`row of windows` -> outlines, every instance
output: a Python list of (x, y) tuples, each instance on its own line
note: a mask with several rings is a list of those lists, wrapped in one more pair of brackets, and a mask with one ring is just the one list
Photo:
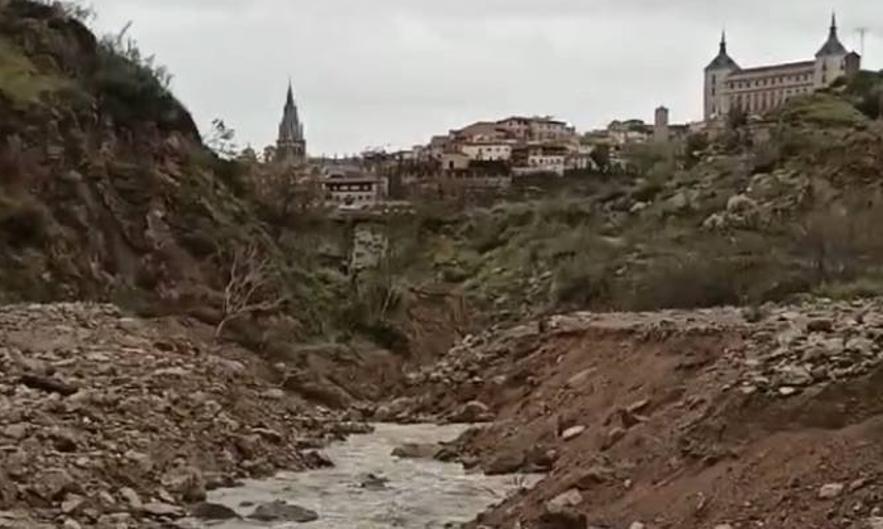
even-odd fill
[(531, 157), (528, 163), (532, 166), (559, 165), (563, 164), (564, 162), (563, 158), (559, 157)]
[(491, 152), (495, 153), (504, 152), (508, 152), (512, 149), (508, 147), (480, 147), (478, 150), (479, 154), (482, 154), (486, 152), (490, 153)]
[(331, 200), (337, 202), (350, 203), (354, 201), (369, 201), (375, 198), (374, 195), (368, 194), (352, 194), (348, 195), (332, 195)]
[(759, 79), (753, 81), (731, 81), (727, 83), (728, 88), (733, 89), (748, 88), (752, 87), (769, 86), (784, 84), (790, 84), (796, 82), (807, 82), (812, 80), (812, 74), (801, 74), (797, 75), (781, 76), (769, 78)]
[(371, 191), (373, 185), (369, 184), (345, 184), (343, 185), (329, 186), (329, 189), (333, 192), (360, 191)]

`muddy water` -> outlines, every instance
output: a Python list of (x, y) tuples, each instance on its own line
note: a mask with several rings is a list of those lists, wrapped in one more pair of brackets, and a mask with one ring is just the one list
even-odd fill
[[(448, 464), (427, 460), (401, 460), (390, 456), (395, 447), (407, 442), (428, 443), (452, 440), (465, 430), (464, 426), (400, 425), (378, 425), (374, 434), (352, 437), (347, 441), (329, 447), (325, 452), (335, 463), (335, 468), (299, 473), (282, 474), (272, 479), (250, 481), (240, 488), (215, 491), (210, 494), (209, 501), (227, 505), (244, 517), (253, 512), (254, 506), (242, 507), (243, 502), (255, 504), (276, 500), (282, 500), (316, 511), (320, 517), (318, 521), (307, 524), (281, 524), (276, 527), (313, 527), (327, 529), (386, 529), (395, 527), (421, 529), (440, 528), (468, 521), (491, 505), (499, 502), (522, 486), (533, 486), (540, 476), (514, 477), (489, 477), (478, 474), (467, 474), (459, 464)], [(385, 490), (371, 490), (360, 487), (359, 477), (367, 472), (390, 479)], [(238, 520), (212, 526), (225, 529), (249, 529), (268, 526), (246, 520)]]

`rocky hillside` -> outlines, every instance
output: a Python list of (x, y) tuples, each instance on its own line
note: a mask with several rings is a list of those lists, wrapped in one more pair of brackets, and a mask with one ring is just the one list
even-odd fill
[[(436, 276), (460, 285), (472, 304), (496, 319), (514, 321), (537, 314), (584, 308), (603, 310), (640, 310), (780, 301), (799, 293), (819, 293), (840, 297), (880, 293), (883, 284), (877, 264), (882, 250), (871, 229), (882, 219), (881, 190), (883, 171), (883, 122), (859, 111), (864, 100), (842, 87), (833, 92), (796, 100), (765, 122), (737, 126), (717, 138), (691, 137), (685, 146), (636, 146), (627, 153), (636, 168), (633, 174), (608, 175), (558, 184), (539, 198), (516, 197), (493, 206), (457, 213), (426, 210), (421, 218), (422, 266)], [(878, 92), (865, 88), (869, 94), (883, 93), (883, 76), (866, 74)]]
[(240, 166), (220, 159), (204, 146), (189, 114), (168, 90), (168, 75), (122, 37), (97, 40), (88, 29), (62, 9), (27, 0), (11, 0), (0, 7), (0, 197), (0, 301), (104, 300), (137, 310), (158, 313), (193, 313), (216, 324), (226, 313), (222, 293), (228, 281), (236, 248), (253, 246), (255, 261), (266, 263), (260, 302), (272, 297), (274, 313), (290, 315), (277, 321), (292, 336), (319, 332), (328, 320), (335, 282), (316, 277), (306, 255), (278, 245), (260, 219), (244, 185)]
[(548, 472), (535, 488), (481, 516), (475, 527), (516, 527), (550, 529), (624, 528), (743, 528), (759, 526), (869, 528), (881, 524), (880, 426), (883, 413), (878, 390), (883, 362), (881, 301), (838, 303), (822, 300), (795, 306), (765, 306), (762, 312), (728, 309), (642, 313), (573, 313), (467, 338), (440, 363), (412, 376), (413, 396), (396, 402), (402, 416), (426, 414), (456, 418), (465, 406), (484, 410), (494, 422), (463, 437), (456, 445), (429, 452), (491, 473)]
[(168, 527), (168, 521), (184, 516), (187, 508), (204, 500), (206, 490), (231, 484), (242, 478), (269, 475), (280, 469), (300, 470), (329, 463), (311, 450), (346, 433), (361, 430), (285, 391), (291, 373), (283, 366), (269, 367), (245, 349), (214, 344), (211, 328), (192, 320), (167, 319), (146, 321), (124, 316), (113, 305), (61, 304), (57, 305), (14, 305), (0, 308), (0, 523), (4, 527), (38, 527), (37, 521), (54, 522), (65, 527)]

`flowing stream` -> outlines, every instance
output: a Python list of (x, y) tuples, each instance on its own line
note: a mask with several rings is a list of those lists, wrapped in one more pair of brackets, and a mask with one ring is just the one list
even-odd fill
[[(432, 443), (452, 440), (465, 430), (467, 426), (403, 425), (379, 424), (373, 434), (352, 436), (345, 442), (332, 445), (325, 452), (335, 464), (334, 468), (297, 473), (284, 473), (270, 479), (247, 481), (243, 487), (213, 491), (208, 499), (232, 508), (244, 517), (254, 511), (254, 505), (275, 500), (282, 500), (317, 512), (320, 520), (304, 524), (287, 523), (268, 526), (282, 528), (363, 529), (413, 528), (422, 529), (453, 527), (473, 519), (488, 507), (501, 501), (521, 487), (533, 486), (541, 477), (537, 476), (505, 476), (489, 477), (479, 473), (466, 473), (460, 464), (447, 464), (431, 460), (399, 459), (391, 456), (392, 449), (405, 443)], [(360, 487), (360, 476), (371, 473), (389, 479), (386, 487), (378, 490)], [(265, 528), (269, 525), (243, 519), (211, 526), (220, 529), (242, 529)]]

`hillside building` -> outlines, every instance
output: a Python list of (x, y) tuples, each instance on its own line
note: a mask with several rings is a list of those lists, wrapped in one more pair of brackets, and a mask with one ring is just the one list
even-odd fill
[(743, 68), (728, 55), (726, 35), (722, 35), (718, 54), (704, 70), (704, 117), (707, 122), (726, 116), (736, 107), (749, 114), (761, 114), (777, 108), (791, 98), (812, 93), (830, 86), (840, 77), (853, 75), (859, 71), (862, 59), (859, 54), (847, 50), (839, 40), (836, 17), (832, 16), (828, 38), (816, 54), (814, 59), (798, 62)]

